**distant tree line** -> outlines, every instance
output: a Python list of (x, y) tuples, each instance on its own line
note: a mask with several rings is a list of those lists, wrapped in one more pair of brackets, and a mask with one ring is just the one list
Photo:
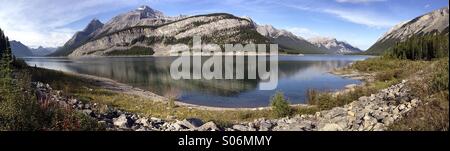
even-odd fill
[(447, 34), (429, 34), (425, 35), (412, 36), (405, 41), (396, 43), (393, 47), (391, 47), (387, 54), (388, 56), (401, 59), (418, 60), (431, 60), (437, 58), (448, 57), (449, 53), (448, 43), (449, 43)]

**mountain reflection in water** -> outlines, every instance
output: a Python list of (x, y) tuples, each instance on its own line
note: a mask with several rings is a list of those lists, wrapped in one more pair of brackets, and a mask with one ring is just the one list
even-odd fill
[[(367, 56), (318, 55), (317, 55), (307, 55), (303, 56), (279, 56), (279, 62), (278, 71), (279, 77), (277, 90), (259, 90), (259, 86), (260, 80), (256, 79), (228, 80), (174, 80), (170, 75), (170, 66), (175, 57), (111, 57), (89, 58), (24, 58), (29, 65), (68, 72), (78, 73), (91, 75), (108, 78), (162, 95), (167, 95), (176, 92), (176, 95), (180, 101), (193, 104), (221, 107), (256, 107), (267, 106), (270, 101), (270, 97), (277, 91), (282, 91), (291, 103), (303, 103), (306, 98), (306, 91), (309, 89), (327, 90), (335, 90), (340, 89), (349, 84), (357, 84), (361, 81), (344, 78), (328, 73), (332, 69), (345, 66), (354, 61), (366, 59)], [(237, 68), (246, 68), (247, 64), (243, 65), (227, 64), (224, 63), (225, 66), (235, 66), (235, 72)], [(193, 68), (202, 68), (194, 66)]]

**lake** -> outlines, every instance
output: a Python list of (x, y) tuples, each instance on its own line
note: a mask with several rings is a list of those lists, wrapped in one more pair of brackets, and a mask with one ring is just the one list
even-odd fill
[(325, 91), (336, 91), (343, 88), (349, 84), (358, 84), (362, 81), (345, 78), (335, 75), (329, 73), (332, 69), (345, 66), (355, 61), (367, 59), (369, 56), (335, 55), (305, 55), (303, 56), (279, 56), (278, 74), (279, 78), (278, 83), (278, 87), (274, 90), (260, 90), (259, 85), (261, 81), (256, 79), (230, 80), (174, 80), (170, 75), (170, 65), (176, 57), (109, 57), (87, 58), (24, 58), (29, 66), (34, 66), (67, 72), (85, 74), (108, 78), (164, 96), (171, 96), (176, 97), (182, 102), (199, 105), (218, 107), (259, 107), (268, 106), (271, 97), (278, 91), (283, 92), (292, 104), (299, 104), (304, 103), (307, 98), (306, 92), (310, 89)]

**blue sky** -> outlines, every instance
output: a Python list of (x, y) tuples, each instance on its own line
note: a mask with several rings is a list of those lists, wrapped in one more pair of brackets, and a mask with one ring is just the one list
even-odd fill
[(11, 39), (18, 40), (32, 47), (43, 46), (49, 46), (53, 47), (62, 45), (77, 31), (83, 29), (92, 18), (97, 18), (106, 23), (111, 17), (134, 9), (141, 5), (146, 5), (161, 11), (170, 16), (203, 14), (207, 13), (222, 12), (230, 13), (239, 16), (249, 16), (259, 24), (269, 24), (281, 29), (286, 29), (304, 38), (310, 38), (319, 36), (326, 37), (334, 37), (339, 40), (346, 41), (362, 49), (367, 49), (392, 26), (401, 22), (412, 19), (418, 16), (436, 9), (448, 6), (448, 0), (100, 0), (96, 1), (92, 0), (30, 0), (0, 0), (0, 26)]

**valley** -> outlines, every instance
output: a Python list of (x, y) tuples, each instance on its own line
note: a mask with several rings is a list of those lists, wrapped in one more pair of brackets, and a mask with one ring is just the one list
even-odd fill
[[(66, 130), (149, 131), (387, 131), (391, 130), (414, 131), (448, 131), (448, 7), (440, 8), (394, 26), (365, 51), (344, 41), (331, 37), (304, 38), (287, 30), (268, 25), (259, 25), (251, 17), (239, 17), (230, 13), (217, 13), (171, 16), (148, 6), (144, 5), (133, 10), (113, 16), (110, 20), (104, 23), (97, 19), (92, 19), (83, 30), (77, 32), (59, 48), (43, 47), (31, 48), (19, 41), (11, 40), (1, 30), (0, 49), (0, 87), (0, 130), (13, 130), (62, 131)], [(194, 35), (202, 38), (201, 44), (216, 44), (221, 48), (228, 44), (277, 44), (279, 49), (277, 57), (277, 88), (272, 90), (261, 90), (261, 84), (266, 81), (259, 78), (225, 79), (174, 79), (171, 75), (171, 64), (176, 60), (171, 49), (178, 44), (195, 47)], [(253, 54), (237, 48), (228, 55), (218, 57), (236, 60), (240, 56), (246, 61), (240, 63), (219, 61), (220, 67), (231, 67), (233, 75), (237, 72), (259, 68), (248, 64), (252, 54), (269, 58), (274, 56), (264, 54)], [(196, 56), (189, 49), (190, 57), (200, 59), (198, 63), (188, 67), (188, 73), (205, 70), (202, 63), (209, 61), (210, 56)], [(270, 64), (271, 59), (257, 61)]]

